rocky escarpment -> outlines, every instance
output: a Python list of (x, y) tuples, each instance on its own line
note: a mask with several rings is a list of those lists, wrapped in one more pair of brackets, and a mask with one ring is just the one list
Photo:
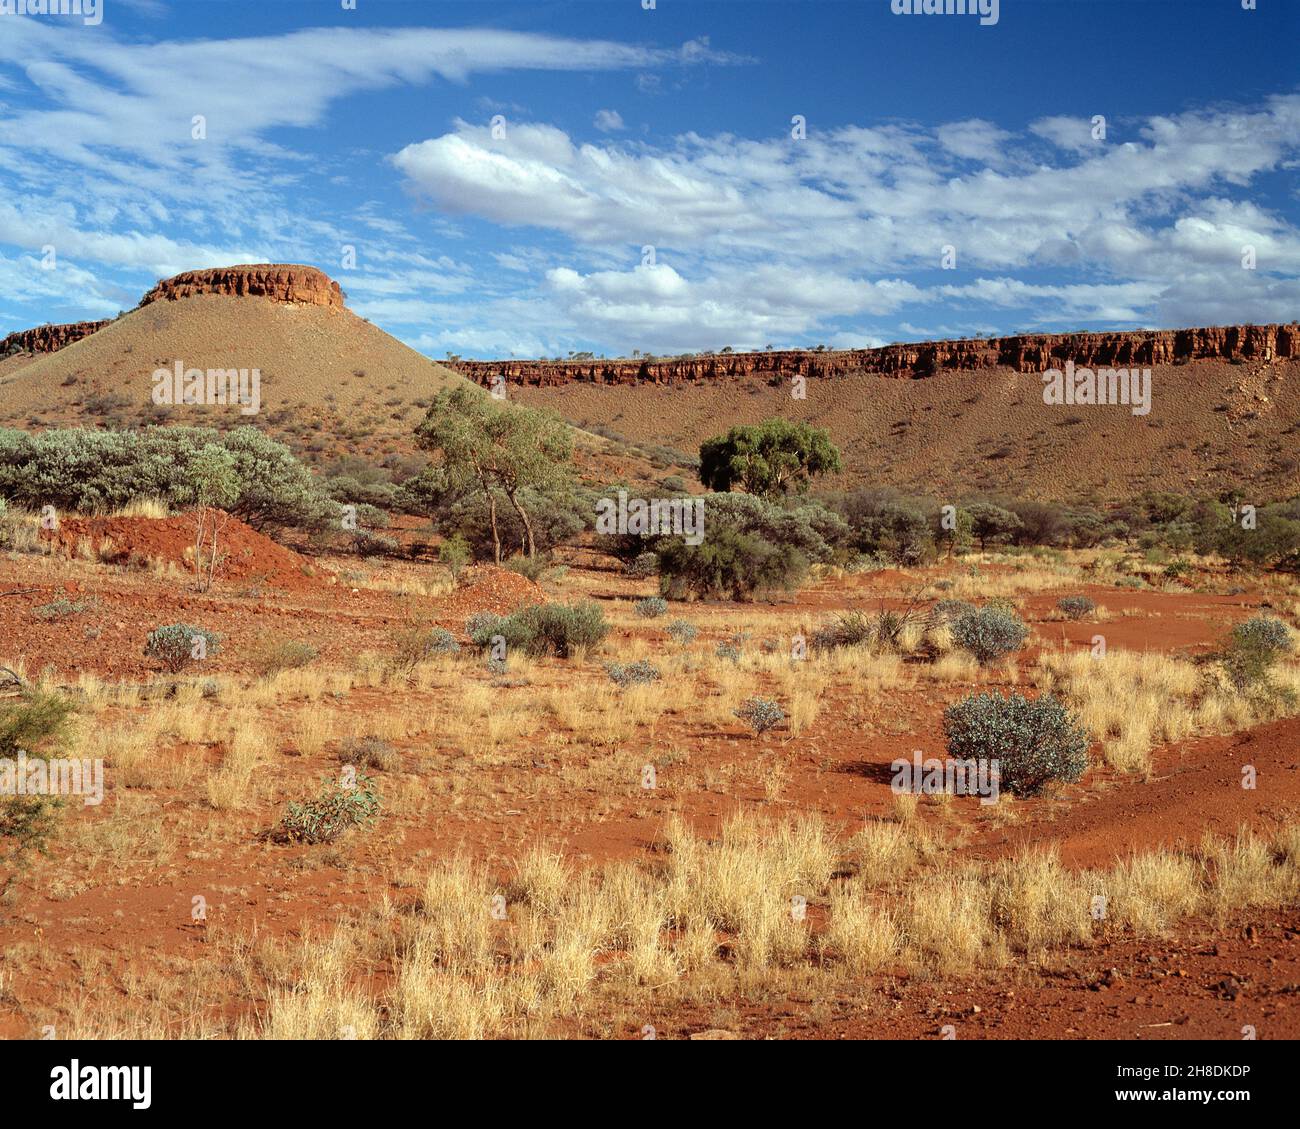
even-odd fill
[(259, 297), (281, 302), (324, 306), (337, 309), (344, 309), (345, 296), (338, 284), (313, 266), (257, 264), (185, 272), (160, 282), (144, 296), (140, 304), (144, 306), (160, 300), (175, 300), (206, 294), (242, 297)]
[(43, 354), (55, 352), (95, 332), (109, 323), (105, 320), (53, 325), (45, 325), (13, 333), (0, 340), (0, 358), (15, 353)]
[[(301, 265), (255, 264), (191, 271), (161, 281), (144, 295), (140, 307), (162, 300), (177, 300), (207, 294), (268, 299), (272, 301), (322, 306), (340, 310), (345, 308), (345, 295), (338, 284), (317, 268)], [(11, 334), (0, 341), (0, 357), (21, 352), (39, 354), (55, 352), (97, 331), (110, 322), (104, 320), (41, 326)]]
[(785, 379), (797, 375), (816, 378), (866, 374), (905, 378), (925, 378), (942, 371), (969, 371), (1003, 366), (1023, 373), (1040, 373), (1072, 361), (1076, 366), (1113, 367), (1176, 364), (1199, 359), (1266, 361), (1300, 357), (1300, 324), (1236, 326), (1174, 330), (1022, 336), (891, 345), (874, 349), (817, 352), (804, 350), (702, 355), (650, 360), (519, 361), (460, 361), (451, 367), (482, 385), (502, 376), (509, 383), (551, 387), (572, 382), (611, 384), (673, 384), (729, 378)]

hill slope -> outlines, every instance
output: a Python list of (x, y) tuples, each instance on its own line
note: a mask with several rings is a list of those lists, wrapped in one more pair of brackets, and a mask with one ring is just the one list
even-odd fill
[[(1087, 359), (1103, 335), (1073, 335), (1015, 354), (995, 342), (935, 343), (845, 354), (757, 354), (651, 362), (498, 362), (457, 365), (468, 377), (484, 382), (504, 375), (512, 397), (526, 403), (550, 406), (576, 425), (636, 442), (694, 452), (701, 441), (732, 426), (779, 415), (827, 428), (845, 456), (844, 484), (887, 485), (949, 497), (985, 492), (1061, 501), (1124, 499), (1147, 489), (1205, 493), (1239, 485), (1261, 501), (1300, 494), (1300, 368), (1295, 327), (1262, 327), (1275, 332), (1252, 334), (1242, 329), (1181, 331), (1156, 338), (1186, 338), (1218, 356), (1197, 356), (1198, 347), (1172, 361), (1135, 360), (1151, 370), (1150, 412), (1137, 416), (1125, 405), (1046, 404), (1042, 372), (1073, 352)], [(806, 399), (792, 399), (790, 375), (806, 376)]]
[[(135, 427), (153, 423), (232, 427), (250, 424), (275, 435), (315, 462), (353, 454), (378, 463), (414, 452), (413, 432), (435, 394), (464, 378), (405, 345), (347, 309), (339, 286), (314, 267), (262, 265), (189, 272), (158, 283), (134, 310), (111, 322), (42, 327), (12, 335), (0, 343), (0, 425), (31, 430), (59, 426)], [(173, 369), (179, 361), (184, 369), (257, 369), (260, 373), (260, 412), (243, 415), (238, 406), (156, 405), (153, 401), (155, 369)], [(606, 464), (605, 441), (575, 432), (575, 443), (587, 463)]]

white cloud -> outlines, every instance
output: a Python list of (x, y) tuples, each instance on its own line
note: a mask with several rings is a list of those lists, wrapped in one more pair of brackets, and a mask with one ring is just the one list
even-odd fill
[(626, 127), (621, 115), (616, 110), (608, 109), (599, 109), (596, 114), (594, 120), (594, 127), (603, 132), (616, 132), (621, 131)]
[[(955, 304), (1013, 312), (1017, 324), (1140, 324), (1155, 318), (1176, 290), (1218, 279), (1220, 287), (1238, 287), (1242, 245), (1256, 246), (1264, 272), (1300, 271), (1300, 233), (1290, 221), (1232, 192), (1293, 159), (1300, 144), (1300, 98), (1284, 95), (1251, 110), (1199, 112), (1150, 119), (1131, 130), (1136, 140), (1069, 149), (1065, 160), (1008, 161), (1003, 154), (1020, 139), (986, 121), (968, 120), (929, 129), (906, 125), (822, 130), (801, 142), (687, 134), (659, 146), (611, 141), (580, 145), (549, 125), (515, 124), (503, 139), (463, 122), (442, 136), (407, 146), (392, 159), (413, 191), (444, 211), (518, 228), (556, 232), (590, 255), (610, 253), (626, 262), (646, 244), (655, 247), (660, 266), (585, 270), (566, 265), (545, 273), (548, 296), (589, 338), (673, 351), (725, 341), (738, 346), (812, 333), (838, 318), (884, 317), (911, 306)], [(937, 270), (943, 244), (956, 246), (960, 271), (993, 271), (977, 281), (951, 281)], [(1033, 122), (1031, 133), (1061, 140), (1085, 124)], [(1179, 308), (1206, 308), (1202, 290), (1178, 300)], [(1235, 320), (1260, 320), (1244, 300)], [(1051, 269), (1050, 282), (1016, 278)]]

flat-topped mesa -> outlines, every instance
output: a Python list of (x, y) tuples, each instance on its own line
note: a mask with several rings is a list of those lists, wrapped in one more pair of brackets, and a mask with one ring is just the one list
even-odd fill
[(161, 281), (142, 298), (141, 307), (162, 299), (173, 300), (207, 294), (243, 297), (259, 297), (279, 302), (324, 306), (340, 310), (344, 308), (345, 296), (338, 284), (317, 268), (294, 264), (255, 264), (189, 271)]
[(55, 352), (82, 339), (109, 324), (108, 319), (55, 325), (44, 325), (13, 333), (0, 340), (0, 358), (14, 353), (44, 354)]
[(1118, 367), (1172, 364), (1201, 359), (1265, 362), (1300, 357), (1300, 324), (1236, 326), (1171, 330), (1024, 336), (899, 344), (873, 349), (834, 351), (800, 350), (714, 354), (650, 360), (513, 361), (456, 361), (451, 366), (468, 378), (485, 385), (502, 376), (509, 383), (551, 387), (576, 382), (607, 384), (672, 384), (742, 377), (777, 380), (793, 376), (832, 377), (865, 374), (918, 379), (944, 371), (969, 371), (1003, 366), (1024, 373), (1040, 373), (1072, 362), (1079, 367)]

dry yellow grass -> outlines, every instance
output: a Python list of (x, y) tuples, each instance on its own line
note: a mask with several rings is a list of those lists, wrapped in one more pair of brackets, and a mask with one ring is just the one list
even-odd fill
[(207, 777), (205, 788), (208, 802), (216, 810), (241, 809), (254, 799), (257, 785), (256, 770), (269, 746), (269, 736), (252, 713), (244, 715), (234, 715), (224, 742), (224, 754), (219, 767)]
[[(541, 1036), (616, 1002), (649, 1015), (673, 998), (706, 998), (712, 990), (797, 976), (805, 991), (840, 990), (842, 976), (861, 978), (903, 967), (928, 975), (945, 975), (1017, 960), (1050, 961), (1053, 950), (1121, 932), (1158, 935), (1193, 913), (1223, 917), (1238, 909), (1292, 903), (1300, 896), (1300, 829), (1292, 826), (1267, 841), (1244, 832), (1231, 840), (1207, 839), (1197, 851), (1143, 853), (1104, 871), (1067, 871), (1052, 853), (1030, 852), (988, 864), (963, 863), (940, 851), (915, 827), (876, 823), (840, 843), (814, 818), (771, 821), (737, 814), (710, 841), (673, 819), (664, 830), (665, 855), (653, 866), (622, 862), (594, 870), (579, 867), (545, 843), (524, 850), (507, 885), (496, 884), (483, 864), (458, 853), (396, 883), (417, 892), (413, 903), (399, 908), (387, 901), (324, 936), (295, 942), (223, 941), (205, 975), (221, 968), (266, 1002), (255, 1014), (223, 1029), (191, 978), (154, 987), (147, 973), (134, 981), (134, 995), (151, 1005), (112, 1005), (93, 989), (68, 1003), (78, 1033), (200, 1037), (223, 1033), (276, 1039), (481, 1038)], [(76, 831), (88, 857), (112, 862), (128, 849), (127, 829), (159, 824), (156, 806), (139, 797), (110, 825)], [(824, 905), (826, 923), (814, 933), (802, 907)], [(155, 850), (166, 857), (167, 837), (155, 829)], [(94, 954), (84, 955), (82, 971), (95, 968)], [(733, 955), (722, 960), (719, 932)]]
[[(1100, 742), (1108, 764), (1122, 772), (1149, 772), (1153, 747), (1197, 735), (1232, 732), (1279, 714), (1288, 708), (1282, 698), (1267, 700), (1237, 693), (1209, 668), (1199, 668), (1186, 660), (1154, 652), (1137, 652), (1112, 649), (1099, 659), (1084, 651), (1043, 653), (1034, 671), (1035, 681), (1047, 692), (1052, 692), (1065, 699), (1094, 738)], [(1287, 664), (1277, 667), (1272, 678), (1281, 687), (1300, 692), (1300, 666)]]

